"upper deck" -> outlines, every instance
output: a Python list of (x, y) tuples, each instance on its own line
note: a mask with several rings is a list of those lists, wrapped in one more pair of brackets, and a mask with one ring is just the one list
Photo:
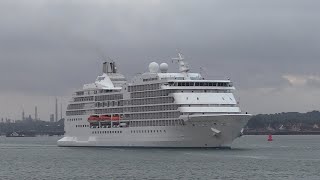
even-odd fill
[[(230, 79), (210, 80), (203, 78), (200, 73), (195, 73), (189, 72), (189, 67), (180, 56), (178, 60), (180, 73), (172, 73), (168, 72), (168, 65), (165, 63), (159, 64), (152, 62), (149, 66), (149, 71), (136, 76), (128, 83), (124, 76), (116, 71), (115, 63), (104, 63), (103, 74), (97, 78), (94, 83), (84, 85), (82, 89), (75, 92), (67, 110), (67, 115), (71, 116), (73, 115), (98, 114), (106, 114), (110, 115), (115, 114), (121, 116), (123, 120), (153, 118), (177, 118), (181, 115), (199, 113), (241, 113), (237, 102), (232, 92), (235, 89)], [(110, 65), (110, 69), (108, 72), (108, 65)]]

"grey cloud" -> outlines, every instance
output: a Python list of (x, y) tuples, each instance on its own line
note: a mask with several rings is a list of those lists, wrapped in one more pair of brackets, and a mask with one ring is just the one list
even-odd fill
[(147, 65), (150, 61), (169, 62), (171, 71), (177, 69), (170, 62), (170, 58), (175, 55), (176, 49), (181, 49), (190, 63), (193, 71), (199, 71), (200, 66), (206, 67), (208, 75), (215, 77), (230, 77), (241, 90), (252, 90), (262, 88), (279, 88), (286, 87), (288, 82), (281, 77), (285, 74), (308, 74), (318, 72), (320, 65), (320, 22), (319, 13), (320, 2), (309, 0), (304, 1), (296, 0), (272, 1), (246, 0), (242, 1), (180, 0), (171, 1), (167, 0), (155, 1), (101, 1), (97, 0), (89, 1), (82, 0), (76, 1), (39, 1), (35, 0), (27, 1), (12, 1), (6, 0), (0, 2), (0, 82), (6, 86), (1, 86), (0, 92), (16, 91), (25, 94), (55, 96), (59, 95), (63, 96), (68, 95), (66, 89), (80, 88), (82, 84), (92, 81), (101, 71), (100, 64), (103, 56), (111, 57), (117, 60), (121, 72), (130, 77), (136, 73), (147, 70)]

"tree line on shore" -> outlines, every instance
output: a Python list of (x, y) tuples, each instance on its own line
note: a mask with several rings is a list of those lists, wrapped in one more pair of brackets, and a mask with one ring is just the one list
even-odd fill
[[(291, 112), (286, 112), (271, 114), (259, 114), (252, 117), (249, 121), (245, 129), (247, 131), (320, 131), (320, 111), (312, 111), (307, 113)], [(52, 122), (37, 120), (28, 121), (28, 120), (21, 121), (17, 121), (13, 123), (9, 122), (4, 122), (0, 123), (0, 135), (5, 135), (9, 133), (15, 132), (24, 134), (29, 135), (31, 134), (36, 135), (63, 135), (64, 131), (64, 119), (59, 120), (61, 121), (56, 122)]]
[(11, 122), (6, 122), (0, 123), (0, 135), (6, 135), (10, 134), (14, 132), (20, 135), (32, 136), (35, 135), (63, 135), (64, 133), (64, 121), (63, 119), (57, 122), (51, 122), (39, 120), (28, 120)]
[(286, 131), (320, 131), (319, 126), (320, 128), (320, 112), (318, 111), (312, 111), (310, 112), (305, 113), (293, 112), (286, 112), (271, 114), (259, 114), (252, 117), (249, 121), (247, 125), (246, 129), (251, 130), (263, 130)]

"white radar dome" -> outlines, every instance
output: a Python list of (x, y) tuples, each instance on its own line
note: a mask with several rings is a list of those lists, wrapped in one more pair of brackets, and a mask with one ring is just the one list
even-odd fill
[(168, 70), (168, 64), (166, 63), (161, 63), (160, 65), (160, 69), (161, 73), (166, 73)]
[(159, 64), (155, 62), (153, 62), (149, 64), (149, 71), (152, 73), (157, 73), (159, 69)]

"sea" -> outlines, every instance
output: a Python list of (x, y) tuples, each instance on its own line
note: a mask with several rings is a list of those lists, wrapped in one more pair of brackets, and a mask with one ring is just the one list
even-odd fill
[(306, 135), (294, 136), (273, 136), (273, 142), (267, 142), (267, 136), (262, 135), (260, 136), (244, 136), (234, 141), (231, 149), (188, 149), (126, 148), (66, 147), (57, 147), (56, 142), (60, 137), (55, 136), (23, 137), (0, 137), (0, 179), (6, 180), (33, 179), (59, 179), (63, 180), (67, 179), (82, 180), (113, 179), (218, 179), (272, 180), (270, 179), (280, 180), (289, 179), (320, 180), (320, 136), (314, 135), (310, 136)]

